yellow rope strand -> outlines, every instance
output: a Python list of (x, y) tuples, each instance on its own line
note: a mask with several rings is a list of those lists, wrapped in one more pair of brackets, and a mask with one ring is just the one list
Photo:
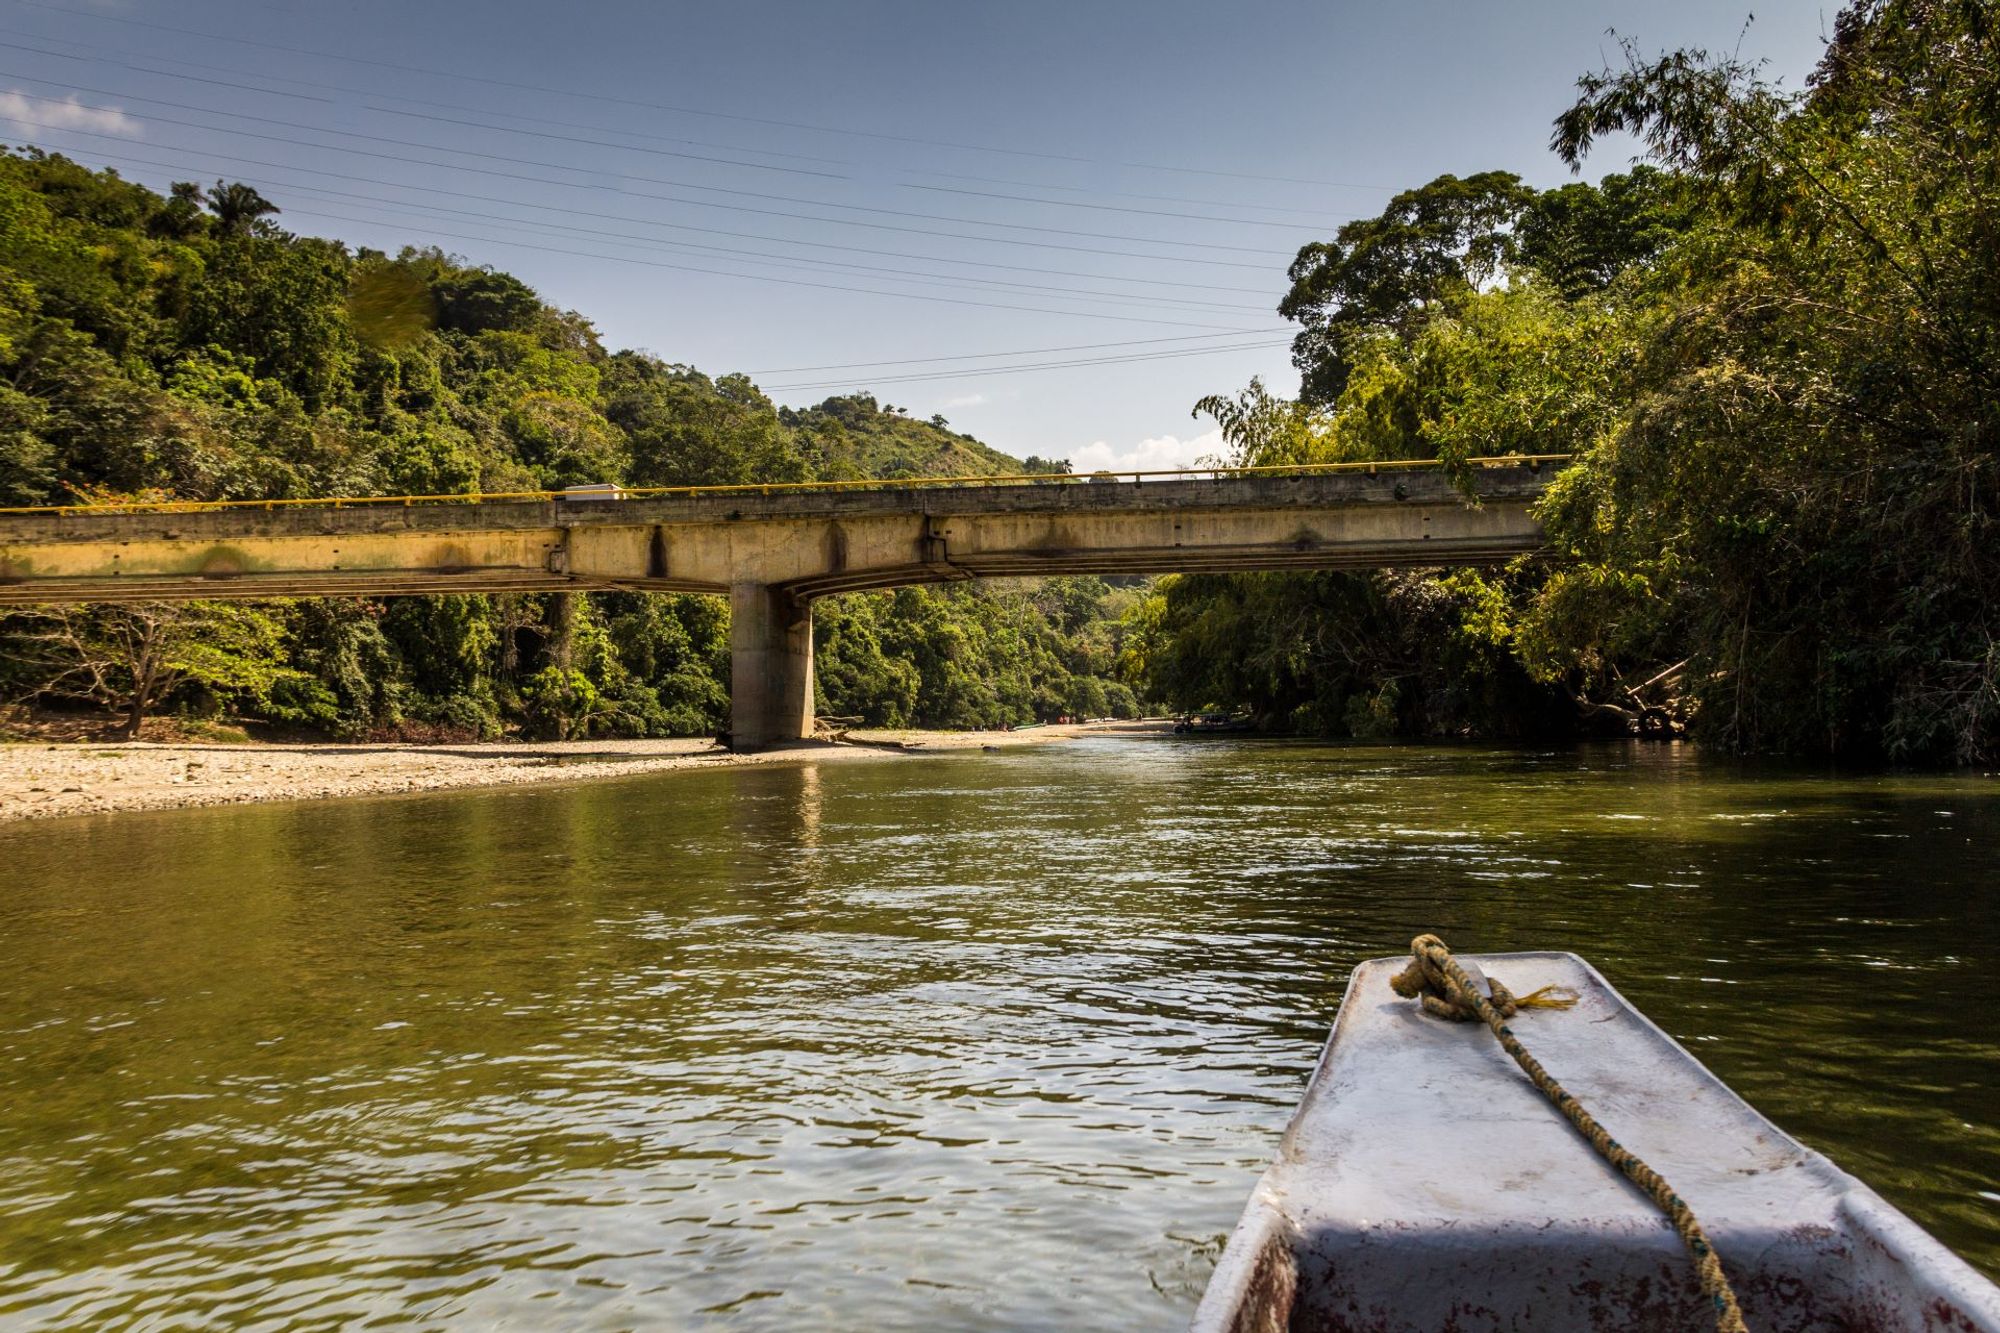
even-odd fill
[(1530, 1080), (1605, 1159), (1649, 1196), (1666, 1215), (1693, 1260), (1701, 1290), (1713, 1305), (1718, 1333), (1748, 1333), (1740, 1307), (1718, 1257), (1691, 1209), (1656, 1171), (1613, 1139), (1600, 1123), (1567, 1092), (1523, 1046), (1505, 1021), (1525, 1008), (1566, 1008), (1577, 1002), (1575, 994), (1562, 987), (1550, 986), (1515, 998), (1498, 980), (1488, 979), (1492, 997), (1483, 996), (1440, 938), (1426, 934), (1411, 942), (1412, 962), (1390, 982), (1398, 996), (1419, 999), (1426, 1013), (1452, 1021), (1483, 1021)]

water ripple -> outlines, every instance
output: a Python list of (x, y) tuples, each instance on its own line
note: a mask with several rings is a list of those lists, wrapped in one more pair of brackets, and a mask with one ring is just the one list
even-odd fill
[(1685, 749), (1609, 746), (1570, 752), (1091, 742), (908, 763), (775, 766), (548, 789), (89, 819), (0, 831), (10, 885), (0, 904), (0, 1325), (10, 1328), (517, 1326), (595, 1328), (1174, 1328), (1183, 1323), (1304, 1082), (1351, 964), (1435, 928), (1465, 948), (1578, 948), (1761, 1108), (1877, 1185), (1979, 1264), (1998, 1270), (2000, 1028), (1972, 960), (1994, 958), (2000, 899), (1985, 853), (2000, 833), (2000, 788), (1975, 778), (1839, 778), (1695, 761)]

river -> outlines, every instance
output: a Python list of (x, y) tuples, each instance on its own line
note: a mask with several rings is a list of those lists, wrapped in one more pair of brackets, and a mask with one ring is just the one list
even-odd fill
[(1434, 928), (1458, 949), (1573, 948), (1775, 1121), (1856, 1172), (1989, 1274), (2000, 1274), (1999, 782), (1988, 776), (1849, 776), (1704, 759), (1685, 747), (1349, 747), (1157, 738), (1103, 740), (896, 761), (761, 766), (542, 788), (96, 817), (0, 830), (0, 1326), (85, 1328), (434, 1326), (552, 1328), (1174, 1329), (1184, 1322), (1302, 1087), (1352, 964)]

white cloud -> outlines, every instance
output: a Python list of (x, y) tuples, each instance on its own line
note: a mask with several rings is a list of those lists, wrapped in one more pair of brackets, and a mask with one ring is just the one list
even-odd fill
[(0, 93), (0, 121), (18, 132), (52, 128), (81, 130), (127, 136), (136, 135), (142, 130), (141, 122), (117, 108), (92, 106), (84, 103), (73, 93), (61, 100), (32, 97), (17, 89)]
[(1186, 440), (1170, 434), (1141, 440), (1136, 445), (1120, 449), (1101, 439), (1071, 452), (1069, 458), (1074, 472), (1164, 470), (1194, 467), (1202, 459), (1223, 454), (1224, 446), (1220, 430), (1214, 429)]
[(984, 405), (991, 400), (983, 393), (974, 393), (948, 399), (943, 404), (943, 408), (947, 410)]

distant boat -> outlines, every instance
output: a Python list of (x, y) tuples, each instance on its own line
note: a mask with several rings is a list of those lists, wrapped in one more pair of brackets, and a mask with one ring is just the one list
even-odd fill
[[(1697, 1289), (1690, 1259), (1654, 1204), (1604, 1161), (1531, 1084), (1483, 1024), (1440, 1021), (1393, 993), (1388, 980), (1408, 960), (1374, 960), (1358, 966), (1305, 1097), (1218, 1265), (1191, 1326), (1196, 1333), (1518, 1331), (1714, 1329), (1715, 1313)], [(1521, 1042), (1619, 1140), (1658, 1170), (1695, 1212), (1722, 1260), (1752, 1333), (1858, 1330), (2000, 1333), (2000, 1290), (1867, 1187), (1765, 1120), (1572, 953), (1463, 956), (1518, 994), (1553, 984), (1578, 992), (1574, 1009), (1523, 1012), (1509, 1023)]]
[(1233, 714), (1217, 712), (1185, 715), (1177, 720), (1173, 730), (1175, 734), (1204, 733), (1234, 733), (1249, 732), (1255, 730), (1255, 719), (1247, 714)]

